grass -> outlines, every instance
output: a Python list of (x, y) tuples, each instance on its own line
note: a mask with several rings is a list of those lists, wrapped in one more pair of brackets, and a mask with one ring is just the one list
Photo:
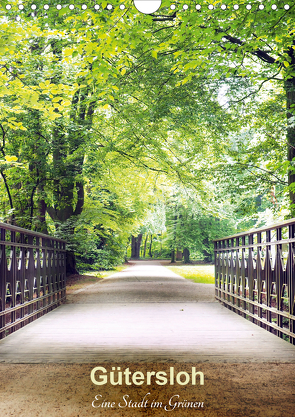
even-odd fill
[(100, 278), (104, 278), (109, 276), (117, 272), (119, 272), (127, 268), (130, 265), (120, 265), (115, 267), (111, 270), (107, 270), (93, 271), (87, 271), (83, 273), (83, 275), (92, 276)]
[(129, 266), (127, 265), (120, 265), (115, 267), (111, 270), (91, 271), (84, 271), (80, 276), (76, 275), (67, 279), (67, 284), (66, 282), (67, 289), (67, 293), (70, 293), (76, 290), (85, 288), (89, 285), (94, 284), (98, 282), (103, 278), (105, 278), (117, 272), (119, 272), (127, 268)]
[(183, 277), (191, 280), (197, 283), (212, 284), (216, 283), (215, 282), (214, 269), (214, 265), (178, 265), (174, 266), (166, 266), (166, 268)]

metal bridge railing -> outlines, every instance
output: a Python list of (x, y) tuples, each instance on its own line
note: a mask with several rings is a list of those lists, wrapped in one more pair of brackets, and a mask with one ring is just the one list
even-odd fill
[(65, 241), (42, 234), (6, 224), (0, 222), (0, 339), (60, 305), (66, 298), (66, 257)]
[(222, 304), (238, 314), (293, 344), (295, 344), (295, 262), (295, 218), (281, 223), (216, 240), (215, 241), (215, 296)]

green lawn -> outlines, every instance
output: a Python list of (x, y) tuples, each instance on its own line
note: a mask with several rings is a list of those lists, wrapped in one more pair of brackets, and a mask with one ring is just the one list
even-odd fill
[(190, 279), (197, 283), (213, 284), (215, 283), (214, 276), (214, 265), (179, 265), (175, 266), (167, 266), (165, 267), (177, 274), (185, 278)]

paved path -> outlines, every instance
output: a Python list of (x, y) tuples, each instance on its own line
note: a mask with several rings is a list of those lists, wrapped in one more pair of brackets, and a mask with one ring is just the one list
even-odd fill
[(224, 307), (214, 299), (214, 285), (196, 284), (173, 273), (156, 262), (138, 262), (134, 266), (92, 285), (69, 296), (67, 303), (5, 338), (0, 343), (0, 362), (13, 363), (99, 363), (107, 361), (127, 361), (146, 362), (155, 361), (206, 362), (284, 362), (295, 363), (295, 347), (253, 324)]

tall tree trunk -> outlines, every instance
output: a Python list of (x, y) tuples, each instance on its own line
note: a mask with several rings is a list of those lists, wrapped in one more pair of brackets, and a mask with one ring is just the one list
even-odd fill
[(185, 263), (190, 263), (190, 252), (188, 248), (184, 248), (183, 252), (184, 262)]
[(139, 259), (140, 255), (140, 249), (142, 238), (142, 234), (140, 234), (136, 237), (132, 236), (131, 247), (131, 258), (135, 259)]
[(45, 215), (46, 217), (46, 204), (44, 198), (42, 197), (43, 193), (43, 186), (39, 185), (37, 189), (37, 194), (41, 194), (41, 196), (38, 200), (38, 210), (36, 226), (36, 230), (42, 233), (47, 234), (48, 234), (48, 232)]
[[(292, 162), (295, 157), (295, 126), (294, 122), (295, 112), (295, 79), (294, 74), (291, 78), (285, 79), (284, 83), (284, 87), (286, 95), (287, 121), (287, 131), (288, 153), (287, 157), (288, 161)], [(292, 188), (289, 188), (289, 193), (291, 204), (290, 208), (292, 217), (295, 217), (295, 171), (289, 171), (288, 176), (288, 182), (289, 186), (293, 184)], [(293, 41), (293, 47), (289, 48), (287, 52), (290, 59), (289, 64), (289, 68), (292, 68), (294, 73), (295, 67), (295, 50), (293, 49), (295, 46), (295, 41)]]
[[(295, 116), (294, 107), (292, 108), (291, 106), (295, 106), (295, 77), (285, 81), (285, 88), (287, 100), (287, 118), (288, 122), (287, 131), (288, 153), (288, 159), (291, 163), (295, 157), (295, 131), (294, 118)], [(295, 217), (295, 172), (289, 170), (288, 181), (289, 186), (293, 183), (292, 188), (289, 189), (289, 194), (291, 202), (291, 213), (292, 217)], [(295, 61), (294, 66), (295, 68)]]
[(175, 249), (172, 249), (171, 254), (171, 263), (175, 263)]
[[(84, 204), (84, 185), (82, 175), (85, 153), (85, 142), (87, 138), (85, 131), (91, 127), (96, 101), (96, 99), (92, 99), (93, 93), (90, 86), (84, 86), (84, 81), (81, 76), (79, 80), (79, 85), (73, 96), (70, 111), (70, 128), (68, 128), (68, 122), (64, 116), (55, 120), (52, 135), (53, 139), (52, 148), (52, 173), (54, 178), (52, 182), (53, 187), (53, 205), (46, 207), (48, 213), (53, 220), (58, 224), (66, 224), (68, 220), (73, 220), (73, 235), (75, 231), (75, 219), (82, 213)], [(57, 62), (57, 68), (51, 80), (52, 83), (58, 84), (64, 75), (61, 70), (62, 50), (64, 45), (62, 41), (52, 40), (51, 44), (52, 50)], [(67, 273), (75, 273), (76, 269), (76, 265), (73, 252), (69, 252), (67, 258)], [(71, 232), (67, 234), (71, 240)]]

